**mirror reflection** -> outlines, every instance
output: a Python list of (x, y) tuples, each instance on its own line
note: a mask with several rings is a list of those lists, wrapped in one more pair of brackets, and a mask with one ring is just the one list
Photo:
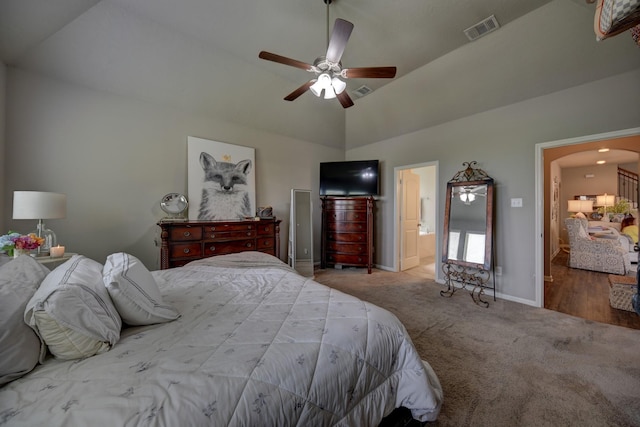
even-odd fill
[(448, 259), (453, 260), (460, 260), (477, 264), (484, 264), (484, 252), (486, 241), (486, 207), (487, 185), (480, 185), (453, 187), (451, 195), (451, 205), (449, 223), (449, 242)]
[(445, 241), (442, 261), (446, 263), (452, 263), (488, 269), (490, 264), (491, 250), (491, 225), (492, 192), (493, 188), (492, 181), (483, 180), (471, 182), (448, 183), (447, 190), (447, 200), (445, 210)]
[(312, 219), (312, 211), (311, 190), (305, 190), (291, 189), (291, 196), (290, 234), (289, 241), (289, 264), (293, 268), (301, 275), (307, 277), (314, 277), (313, 262), (313, 242)]

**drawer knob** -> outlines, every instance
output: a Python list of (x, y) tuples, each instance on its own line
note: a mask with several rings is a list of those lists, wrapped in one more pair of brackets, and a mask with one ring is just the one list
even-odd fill
[(215, 239), (215, 237), (216, 237), (214, 233), (213, 232), (210, 236), (210, 238)]
[(190, 249), (189, 248), (185, 248), (184, 250), (183, 248), (183, 252), (186, 254), (190, 253)]
[(215, 252), (216, 248), (215, 246), (211, 246), (210, 249), (211, 252)]
[(246, 244), (246, 248), (247, 247), (249, 248), (253, 246), (252, 243), (253, 242), (247, 242)]
[(186, 237), (188, 237), (192, 234), (188, 231), (186, 231), (182, 234)]
[(359, 240), (362, 240), (363, 238), (363, 236), (358, 236)]
[(216, 229), (216, 227), (215, 226), (211, 226), (210, 229), (210, 231), (215, 231)]
[(250, 237), (251, 236), (251, 232), (247, 232), (247, 236)]

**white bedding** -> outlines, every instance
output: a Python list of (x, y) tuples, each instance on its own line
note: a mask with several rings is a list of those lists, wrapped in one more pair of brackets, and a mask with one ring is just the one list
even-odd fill
[(388, 311), (300, 276), (276, 258), (256, 251), (199, 260), (184, 267), (152, 272), (166, 300), (182, 313), (179, 319), (159, 325), (123, 328), (120, 341), (108, 352), (81, 360), (63, 361), (50, 358), (31, 373), (0, 388), (0, 425), (21, 426), (206, 426), (375, 426), (396, 407), (408, 407), (415, 418), (423, 421), (436, 419), (442, 402), (442, 391), (435, 373), (418, 355), (405, 329), (396, 317)]

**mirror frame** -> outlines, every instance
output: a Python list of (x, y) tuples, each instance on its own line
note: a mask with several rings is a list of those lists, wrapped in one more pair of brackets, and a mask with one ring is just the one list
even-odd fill
[[(481, 169), (473, 169), (471, 166), (477, 162), (464, 163), (469, 167), (464, 171), (460, 171), (452, 180), (447, 183), (447, 196), (445, 205), (444, 222), (442, 254), (442, 264), (454, 264), (489, 271), (492, 265), (494, 211), (493, 213), (494, 197), (494, 180), (487, 175)], [(448, 257), (450, 243), (449, 238), (451, 203), (454, 188), (475, 185), (487, 185), (486, 206), (486, 220), (485, 229), (486, 233), (483, 264), (473, 263), (462, 260), (452, 259)], [(470, 168), (473, 171), (480, 171), (481, 173), (473, 172), (469, 174)], [(464, 172), (462, 179), (458, 176)], [(465, 180), (465, 178), (472, 178), (471, 180)], [(483, 179), (473, 179), (473, 178), (481, 178)]]

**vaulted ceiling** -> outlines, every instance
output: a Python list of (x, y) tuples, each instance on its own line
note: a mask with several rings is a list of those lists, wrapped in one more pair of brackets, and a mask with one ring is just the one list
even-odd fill
[[(329, 9), (330, 27), (337, 16), (355, 23), (355, 27), (341, 61), (347, 67), (396, 65), (398, 71), (395, 81), (378, 79), (349, 79), (347, 90), (351, 92), (364, 84), (375, 91), (363, 98), (352, 95), (356, 105), (345, 111), (336, 100), (326, 101), (307, 93), (291, 104), (282, 98), (313, 76), (302, 70), (258, 59), (258, 51), (265, 50), (309, 63), (326, 51), (327, 7), (323, 0), (1, 0), (0, 5), (0, 60), (9, 66), (79, 85), (159, 104), (337, 148), (345, 144), (345, 123), (352, 108), (393, 91), (396, 80), (411, 79), (417, 94), (409, 106), (397, 105), (403, 116), (387, 124), (390, 134), (404, 133), (620, 73), (640, 67), (640, 53), (629, 36), (622, 35), (597, 43), (592, 27), (595, 6), (579, 0), (334, 0)], [(490, 16), (494, 15), (502, 28), (472, 43), (464, 36), (463, 30)], [(411, 117), (411, 112), (420, 110), (420, 116)]]

